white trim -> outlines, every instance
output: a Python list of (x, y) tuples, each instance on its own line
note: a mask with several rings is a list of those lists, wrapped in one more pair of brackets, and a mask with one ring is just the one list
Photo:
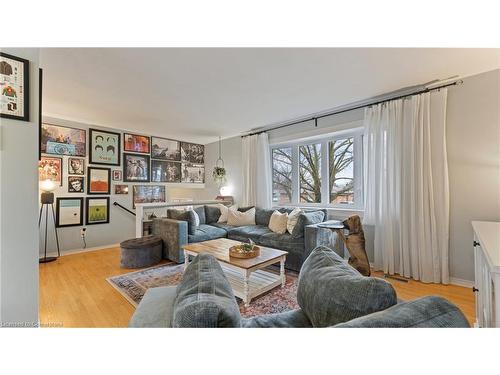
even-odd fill
[[(63, 251), (61, 251), (61, 257), (63, 256), (81, 253), (83, 253), (102, 250), (119, 247), (121, 245), (118, 243), (114, 243), (116, 244), (112, 244), (94, 247), (89, 248), (75, 249)], [(57, 257), (57, 251), (47, 252), (47, 257), (51, 256), (52, 257)], [(43, 258), (43, 255), (41, 255), (40, 258)]]
[(452, 285), (463, 286), (461, 287), (471, 288), (474, 286), (474, 282), (473, 281), (457, 278), (451, 277), (450, 280), (450, 284)]

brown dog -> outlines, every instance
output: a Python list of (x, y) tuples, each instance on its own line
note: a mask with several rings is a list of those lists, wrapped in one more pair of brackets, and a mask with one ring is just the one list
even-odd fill
[(344, 242), (349, 252), (350, 256), (348, 263), (362, 274), (365, 276), (370, 276), (370, 267), (369, 262), (365, 248), (365, 242), (364, 233), (360, 218), (358, 215), (353, 215), (343, 221), (344, 227), (349, 230), (349, 234), (345, 237), (341, 230), (337, 232)]

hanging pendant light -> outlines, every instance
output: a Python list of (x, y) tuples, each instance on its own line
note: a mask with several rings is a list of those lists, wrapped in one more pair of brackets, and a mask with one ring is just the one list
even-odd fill
[(216, 162), (216, 164), (213, 170), (213, 177), (214, 181), (218, 184), (220, 189), (226, 182), (226, 170), (224, 164), (224, 160), (223, 160), (221, 155), (222, 145), (221, 137), (219, 135), (219, 143), (218, 145), (219, 149), (218, 158)]

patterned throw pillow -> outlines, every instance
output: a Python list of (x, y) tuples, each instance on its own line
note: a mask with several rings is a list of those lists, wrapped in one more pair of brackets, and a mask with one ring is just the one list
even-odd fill
[(287, 230), (288, 213), (280, 213), (279, 211), (275, 210), (271, 216), (269, 223), (269, 229), (274, 232), (280, 234), (284, 234)]
[(226, 223), (228, 220), (228, 213), (229, 209), (236, 210), (237, 210), (237, 206), (234, 206), (228, 207), (222, 204), (217, 204), (217, 209), (218, 207), (221, 213), (221, 214), (218, 220), (218, 223)]
[(291, 235), (293, 231), (293, 230), (297, 223), (299, 216), (304, 212), (299, 208), (298, 207), (291, 210), (293, 211), (289, 213), (287, 223), (287, 230)]
[(238, 226), (255, 225), (255, 208), (251, 208), (245, 212), (241, 212), (236, 210), (230, 209), (228, 210), (227, 221), (227, 225)]

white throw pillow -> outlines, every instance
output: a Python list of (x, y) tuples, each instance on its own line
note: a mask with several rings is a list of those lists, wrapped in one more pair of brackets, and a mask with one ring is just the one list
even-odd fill
[(291, 235), (293, 231), (293, 230), (297, 223), (299, 216), (304, 212), (299, 208), (297, 207), (292, 210), (288, 216), (287, 226), (287, 230)]
[(235, 205), (228, 207), (222, 204), (217, 204), (216, 207), (220, 209), (221, 214), (218, 220), (218, 223), (226, 223), (228, 220), (228, 213), (229, 209), (236, 210), (237, 210), (238, 207)]
[(228, 217), (227, 224), (229, 225), (236, 226), (255, 225), (255, 212), (256, 212), (255, 208), (251, 208), (245, 212), (241, 212), (236, 210), (230, 209), (228, 211)]
[(269, 229), (274, 232), (280, 234), (284, 234), (287, 230), (288, 213), (280, 213), (279, 211), (275, 210), (272, 215), (270, 219), (269, 225)]
[(198, 227), (200, 224), (200, 218), (198, 214), (195, 210), (192, 210), (194, 214), (195, 220), (195, 227)]

